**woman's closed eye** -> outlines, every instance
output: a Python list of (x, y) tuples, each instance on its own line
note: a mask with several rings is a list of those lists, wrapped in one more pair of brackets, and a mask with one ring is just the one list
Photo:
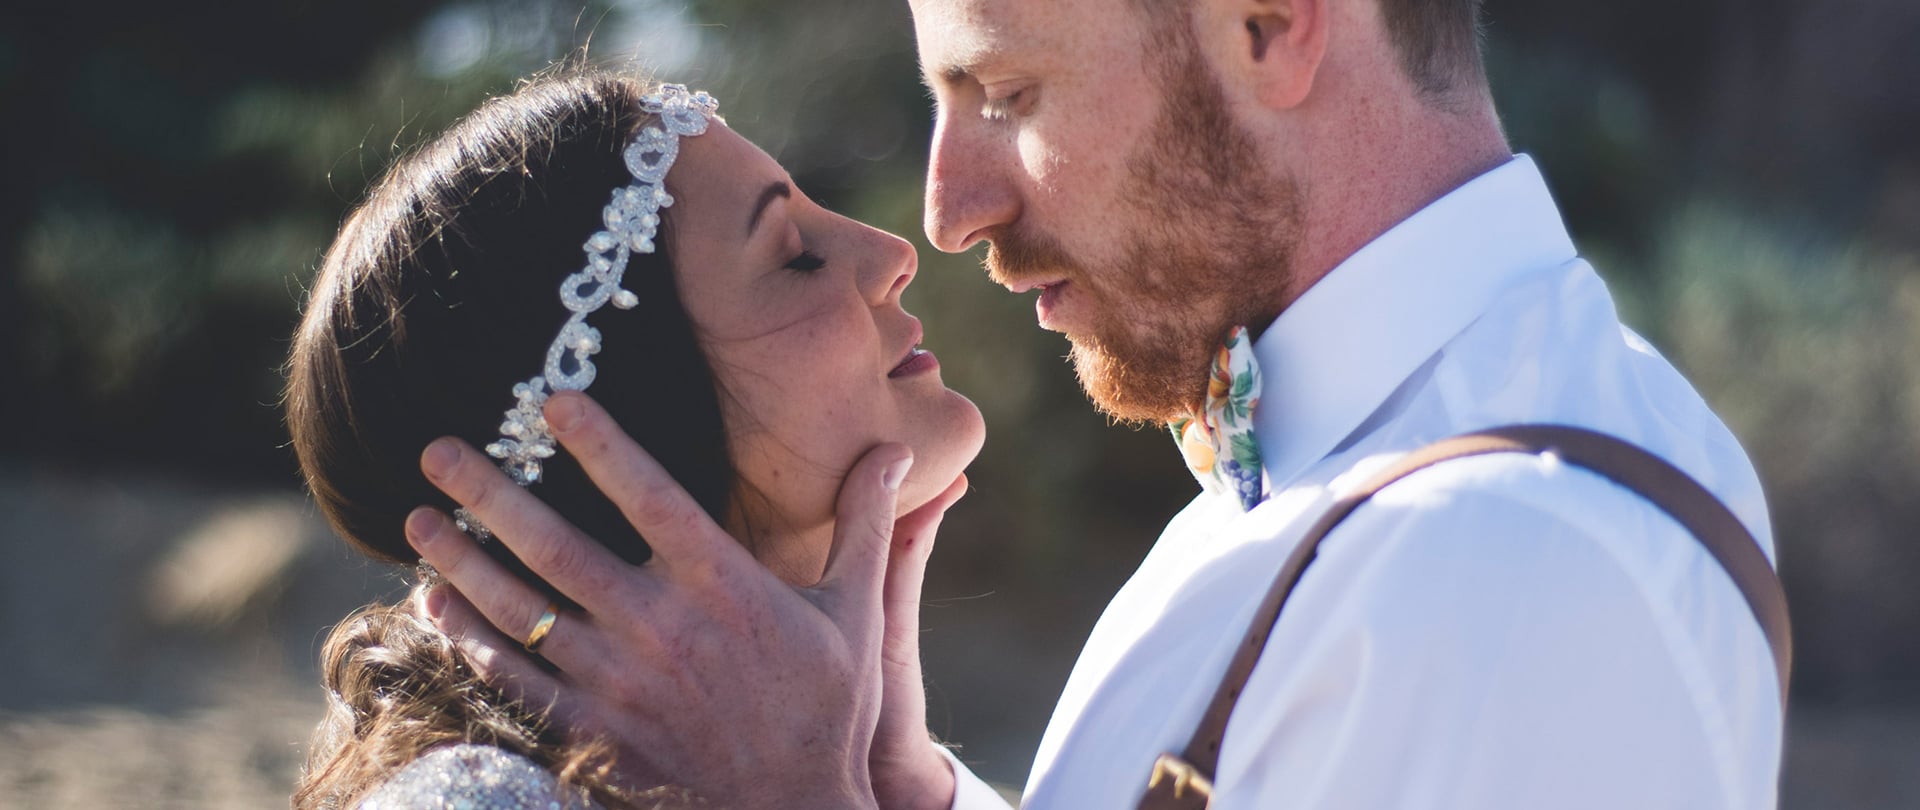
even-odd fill
[(825, 260), (821, 257), (809, 250), (804, 250), (784, 265), (785, 269), (803, 273), (811, 273), (820, 269), (825, 266)]

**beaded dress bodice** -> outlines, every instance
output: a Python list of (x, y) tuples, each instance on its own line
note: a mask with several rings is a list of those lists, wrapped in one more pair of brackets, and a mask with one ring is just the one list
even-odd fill
[(359, 803), (359, 810), (577, 810), (598, 810), (598, 806), (579, 793), (562, 789), (551, 773), (525, 757), (488, 745), (458, 744), (433, 750), (410, 763)]

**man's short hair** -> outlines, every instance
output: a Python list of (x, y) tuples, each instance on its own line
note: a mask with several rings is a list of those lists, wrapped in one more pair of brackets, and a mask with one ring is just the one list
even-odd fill
[(1461, 90), (1477, 88), (1485, 79), (1481, 53), (1481, 0), (1379, 0), (1384, 21), (1403, 68), (1416, 87), (1429, 97), (1446, 98)]
[[(1379, 0), (1383, 20), (1405, 73), (1425, 97), (1438, 101), (1454, 98), (1458, 92), (1477, 89), (1486, 81), (1481, 56), (1481, 0)], [(1185, 17), (1193, 0), (1130, 0), (1153, 24), (1189, 26), (1192, 22)], [(1156, 39), (1156, 41), (1175, 42), (1179, 39)]]

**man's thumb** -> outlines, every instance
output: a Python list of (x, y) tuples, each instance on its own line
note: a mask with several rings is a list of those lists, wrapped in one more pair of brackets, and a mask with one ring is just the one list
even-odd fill
[(857, 619), (877, 632), (882, 592), (900, 488), (913, 462), (912, 452), (903, 445), (891, 443), (879, 446), (858, 461), (843, 481), (837, 502), (833, 544), (818, 589), (827, 602), (824, 606), (836, 623), (851, 631), (846, 622)]

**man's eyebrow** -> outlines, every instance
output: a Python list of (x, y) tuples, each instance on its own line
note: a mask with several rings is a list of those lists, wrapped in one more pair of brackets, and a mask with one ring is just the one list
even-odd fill
[(746, 228), (746, 235), (751, 236), (764, 213), (775, 199), (790, 199), (793, 192), (791, 184), (783, 179), (768, 184), (760, 193), (753, 206)]
[(922, 82), (931, 89), (935, 88), (936, 81), (934, 73), (938, 76), (937, 82), (949, 86), (962, 83), (973, 77), (974, 71), (970, 65), (951, 64), (934, 71), (922, 71)]
[(936, 85), (953, 86), (976, 80), (983, 68), (990, 68), (1004, 59), (1004, 54), (999, 48), (977, 45), (958, 47), (944, 57), (938, 65), (922, 65), (922, 82), (932, 89), (936, 89)]

